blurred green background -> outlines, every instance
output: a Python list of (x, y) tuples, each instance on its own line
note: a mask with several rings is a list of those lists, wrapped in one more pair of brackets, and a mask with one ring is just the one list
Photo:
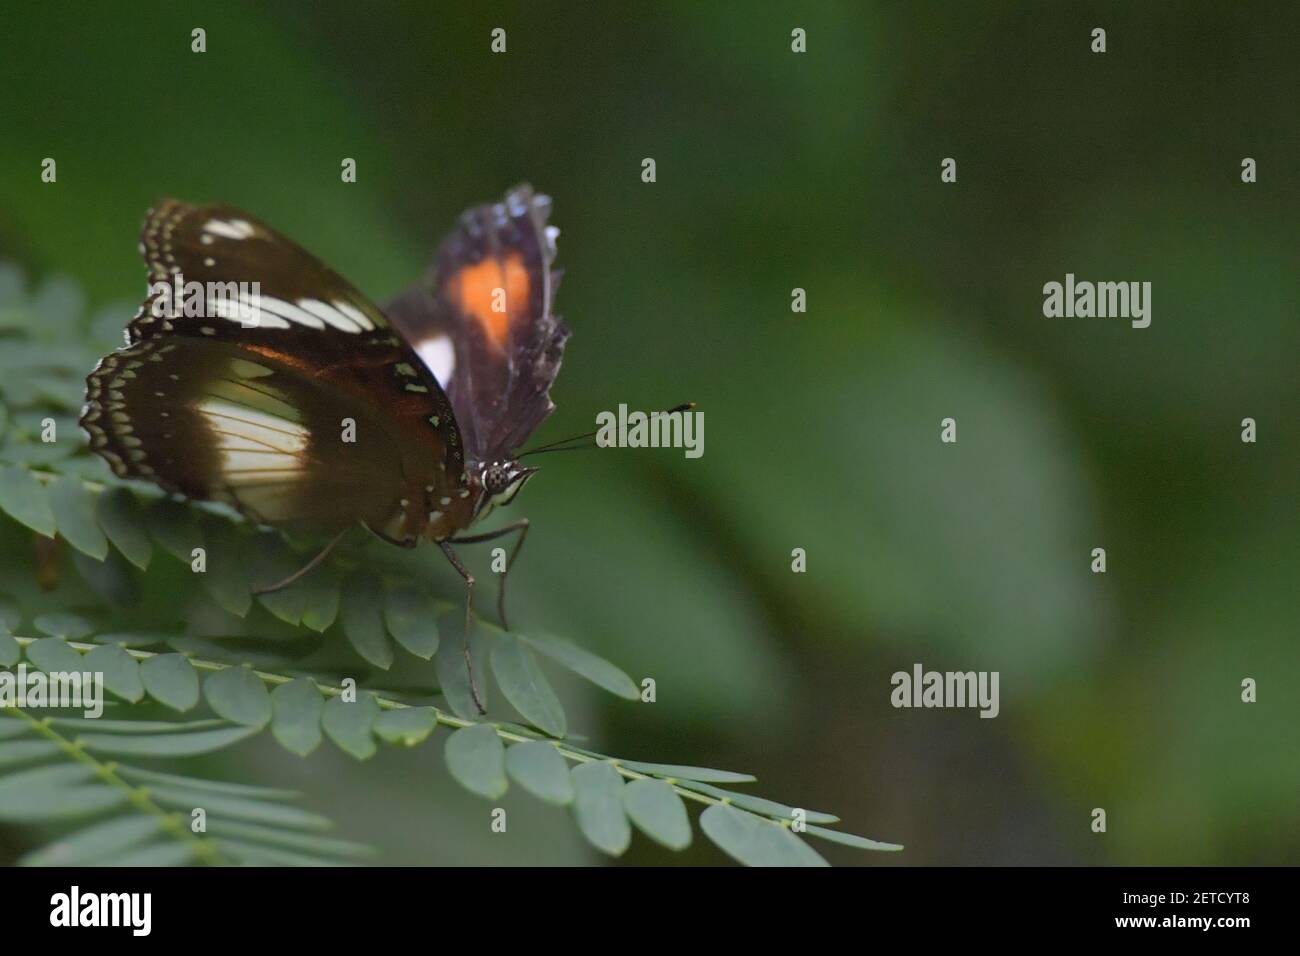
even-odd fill
[[(621, 702), (564, 682), (571, 724), (609, 754), (754, 771), (764, 796), (838, 812), (848, 829), (908, 847), (894, 856), (817, 846), (840, 864), (1284, 863), (1300, 855), (1300, 717), (1297, 354), (1300, 67), (1295, 4), (565, 4), (358, 4), (330, 2), (266, 5), (5, 3), (0, 40), (0, 253), (39, 279), (66, 273), (84, 285), (92, 308), (144, 296), (135, 238), (145, 209), (161, 196), (235, 203), (296, 238), (381, 302), (415, 278), (460, 210), (525, 179), (554, 196), (564, 280), (557, 305), (574, 331), (543, 440), (588, 429), (597, 410), (698, 401), (707, 421), (704, 458), (651, 449), (552, 457), (510, 511), (535, 523), (511, 588), (517, 624), (568, 635), (659, 687), (654, 705)], [(450, 783), (433, 748), (388, 752), (363, 766), (327, 748), (300, 762), (263, 740), (220, 759), (228, 776), (296, 785), (351, 838), (375, 842), (389, 863), (600, 863), (561, 812), (510, 794), (510, 837), (490, 834), (483, 803)], [(918, 662), (934, 669), (1001, 671), (1001, 715), (891, 709), (889, 675)], [(1121, 320), (1043, 318), (1041, 286), (1070, 272), (1082, 279), (1152, 281), (1153, 325), (1137, 331)], [(625, 863), (721, 863), (704, 840), (679, 857), (637, 837)], [(450, 596), (456, 581), (439, 554), (425, 554), (431, 577)], [(1091, 808), (1107, 808), (1109, 833), (1089, 832)], [(1108, 573), (1089, 573), (1091, 548), (1107, 548)], [(940, 444), (939, 421), (957, 419), (959, 443)], [(958, 159), (958, 183), (940, 184), (940, 160)], [(1108, 53), (1089, 52), (1092, 27), (1108, 29)], [(1239, 702), (1242, 678), (1259, 681), (1259, 703)], [(58, 160), (58, 184), (40, 183), (42, 158)], [(492, 28), (507, 29), (508, 53), (489, 53)], [(1258, 160), (1259, 183), (1240, 183), (1244, 156)], [(1258, 444), (1239, 441), (1245, 416), (1259, 421)], [(342, 158), (357, 159), (358, 182), (339, 182)], [(808, 313), (791, 314), (792, 288), (807, 289)], [(808, 53), (790, 52), (792, 28), (807, 30)], [(791, 573), (793, 547), (807, 549), (808, 573)], [(190, 52), (192, 28), (207, 30), (207, 53)], [(656, 159), (658, 182), (641, 182), (642, 158)], [(5, 834), (0, 856), (24, 849)]]

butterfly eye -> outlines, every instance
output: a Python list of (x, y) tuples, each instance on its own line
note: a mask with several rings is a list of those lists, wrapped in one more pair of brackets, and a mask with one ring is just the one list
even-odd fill
[(491, 495), (496, 495), (505, 491), (510, 482), (510, 473), (503, 467), (499, 465), (493, 465), (486, 470), (483, 479), (483, 484), (486, 491)]

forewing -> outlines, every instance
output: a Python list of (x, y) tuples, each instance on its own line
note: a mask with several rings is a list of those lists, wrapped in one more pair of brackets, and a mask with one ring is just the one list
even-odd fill
[[(463, 448), (448, 398), (409, 347), (395, 334), (377, 308), (328, 267), (253, 217), (227, 206), (193, 206), (168, 200), (149, 214), (141, 242), (151, 279), (150, 295), (127, 330), (128, 345), (105, 358), (88, 379), (87, 405), (82, 420), (93, 446), (121, 476), (144, 478), (189, 497), (228, 502), (259, 522), (334, 527), (359, 521), (407, 537), (417, 519), (393, 521), (414, 487), (422, 490), (413, 515), (427, 498), (460, 497), (465, 485)], [(197, 283), (198, 306), (179, 283)]]

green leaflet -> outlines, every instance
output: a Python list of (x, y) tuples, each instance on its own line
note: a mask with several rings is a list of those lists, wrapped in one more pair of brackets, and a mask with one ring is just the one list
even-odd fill
[(560, 738), (565, 735), (567, 723), (562, 705), (540, 669), (532, 653), (513, 634), (493, 634), (489, 641), (491, 665), (499, 687), (506, 698), (525, 719), (552, 737)]
[(108, 555), (108, 541), (96, 518), (96, 498), (78, 478), (65, 475), (52, 482), (48, 489), (49, 503), (54, 513), (59, 534), (71, 545), (88, 556), (103, 561)]
[(364, 691), (359, 693), (354, 701), (346, 701), (340, 696), (332, 697), (325, 702), (322, 715), (322, 727), (331, 740), (343, 750), (357, 759), (368, 759), (376, 752), (377, 747), (372, 731), (373, 725), (380, 712), (373, 695)]
[(367, 575), (353, 577), (348, 581), (343, 594), (342, 615), (343, 626), (349, 642), (359, 655), (369, 663), (384, 670), (390, 669), (394, 656), (392, 643), (384, 627), (382, 595), (376, 580)]
[(437, 727), (437, 714), (429, 707), (404, 707), (383, 711), (375, 721), (373, 727), (373, 732), (388, 743), (398, 743), (408, 746), (414, 746), (422, 742)]
[(591, 763), (580, 764), (572, 769), (571, 774), (575, 792), (573, 807), (574, 816), (583, 835), (598, 849), (611, 856), (619, 856), (625, 852), (631, 841), (631, 829), (623, 799), (623, 779), (610, 762), (600, 761)]
[(271, 721), (272, 709), (270, 697), (263, 682), (247, 667), (230, 667), (208, 675), (203, 686), (204, 695), (212, 709), (220, 716), (234, 723), (259, 729)]
[(0, 509), (36, 532), (47, 537), (53, 537), (57, 527), (45, 486), (26, 469), (19, 466), (0, 468)]
[(503, 796), (509, 787), (505, 771), (505, 750), (496, 731), (491, 725), (480, 724), (456, 730), (448, 739), (445, 748), (445, 759), (452, 776), (471, 792), (493, 799)]
[(48, 766), (0, 776), (0, 822), (37, 822), (77, 816), (102, 811), (122, 803), (128, 798), (125, 791), (103, 784), (85, 782), (94, 776), (95, 768), (81, 764)]
[(105, 862), (115, 862), (122, 853), (158, 835), (161, 830), (161, 821), (156, 817), (124, 817), (97, 823), (28, 854), (19, 861), (23, 866), (69, 866), (92, 865)]
[(116, 734), (86, 733), (77, 738), (86, 748), (97, 753), (114, 756), (182, 757), (199, 755), (222, 749), (257, 733), (258, 728), (238, 726), (186, 733), (140, 734)]
[(681, 850), (690, 845), (692, 836), (689, 819), (681, 797), (664, 781), (639, 778), (628, 783), (623, 788), (624, 806), (629, 818), (648, 836), (670, 849)]
[(144, 511), (136, 497), (125, 489), (118, 488), (104, 491), (97, 497), (96, 516), (100, 527), (109, 540), (131, 564), (142, 570), (147, 570), (152, 559), (153, 545), (146, 529)]
[(384, 619), (390, 634), (409, 653), (426, 660), (431, 659), (439, 646), (436, 605), (424, 590), (411, 585), (403, 585), (390, 590), (385, 597), (384, 610)]
[(559, 805), (567, 805), (574, 800), (574, 790), (567, 761), (560, 754), (554, 745), (543, 741), (533, 741), (514, 744), (506, 750), (505, 766), (510, 777), (539, 799)]
[(181, 654), (164, 654), (144, 660), (140, 667), (140, 675), (146, 692), (156, 700), (175, 710), (183, 712), (195, 706), (199, 699), (199, 683), (198, 676), (192, 665)]
[(137, 661), (121, 647), (116, 645), (100, 645), (87, 652), (83, 659), (84, 667), (91, 672), (102, 672), (104, 676), (104, 685), (108, 690), (127, 701), (134, 703), (142, 699), (144, 695), (144, 686), (141, 678)]
[(545, 654), (580, 676), (618, 696), (631, 700), (638, 700), (640, 695), (636, 685), (624, 672), (612, 664), (571, 642), (545, 634), (520, 637), (541, 653)]
[(738, 861), (749, 866), (827, 866), (826, 861), (787, 828), (726, 804), (709, 806), (700, 816), (700, 828), (718, 847)]
[(315, 750), (322, 740), (321, 719), (324, 701), (315, 683), (307, 678), (298, 678), (277, 688), (271, 694), (273, 709), (272, 734), (285, 749), (300, 756), (305, 756)]

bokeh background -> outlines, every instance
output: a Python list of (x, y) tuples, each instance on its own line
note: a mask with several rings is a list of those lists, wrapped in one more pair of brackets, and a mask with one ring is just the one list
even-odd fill
[[(571, 724), (608, 754), (754, 771), (764, 796), (837, 812), (851, 831), (907, 845), (900, 855), (816, 847), (840, 865), (1293, 863), (1300, 855), (1300, 716), (1297, 353), (1300, 65), (1294, 4), (853, 3), (361, 4), (332, 1), (306, 4), (5, 4), (0, 39), (0, 258), (16, 261), (37, 281), (73, 276), (94, 309), (143, 297), (135, 238), (144, 210), (162, 195), (238, 204), (305, 244), (381, 303), (416, 277), (459, 211), (525, 179), (554, 196), (564, 280), (557, 305), (573, 329), (544, 440), (586, 430), (598, 410), (698, 401), (707, 421), (704, 458), (653, 449), (554, 455), (512, 508), (535, 523), (511, 587), (517, 621), (570, 636), (659, 687), (656, 704), (632, 704), (562, 681)], [(509, 837), (489, 833), (483, 804), (448, 781), (435, 745), (358, 764), (327, 747), (301, 762), (262, 739), (214, 760), (213, 773), (298, 787), (351, 838), (375, 843), (387, 863), (601, 863), (563, 813), (511, 792)], [(889, 674), (919, 662), (932, 669), (1001, 671), (1001, 715), (891, 709)], [(1070, 272), (1082, 279), (1152, 281), (1153, 323), (1042, 317), (1042, 285)], [(676, 856), (637, 836), (625, 864), (713, 864), (725, 859), (705, 841)], [(426, 554), (431, 581), (449, 596), (457, 584), (439, 554)], [(939, 421), (957, 419), (959, 443), (940, 444)], [(1091, 548), (1107, 548), (1107, 574), (1089, 572)], [(958, 159), (958, 183), (940, 184), (942, 158)], [(1242, 678), (1258, 680), (1259, 703), (1240, 703)], [(492, 28), (507, 29), (508, 53), (489, 53)], [(1091, 808), (1107, 808), (1108, 833), (1090, 832)], [(5, 859), (27, 848), (13, 832), (0, 835)], [(1108, 53), (1089, 52), (1094, 26), (1108, 30)], [(57, 185), (38, 180), (45, 156), (57, 158)], [(342, 158), (357, 159), (358, 182), (339, 182)], [(1258, 444), (1239, 440), (1245, 416), (1258, 420)], [(1258, 160), (1259, 182), (1239, 181), (1245, 156)], [(808, 313), (791, 313), (792, 288), (807, 289)], [(790, 52), (792, 28), (807, 30), (808, 53)], [(207, 30), (207, 53), (189, 52), (193, 27)], [(791, 573), (793, 547), (807, 549), (808, 572)], [(656, 159), (658, 182), (641, 182), (642, 158)]]

